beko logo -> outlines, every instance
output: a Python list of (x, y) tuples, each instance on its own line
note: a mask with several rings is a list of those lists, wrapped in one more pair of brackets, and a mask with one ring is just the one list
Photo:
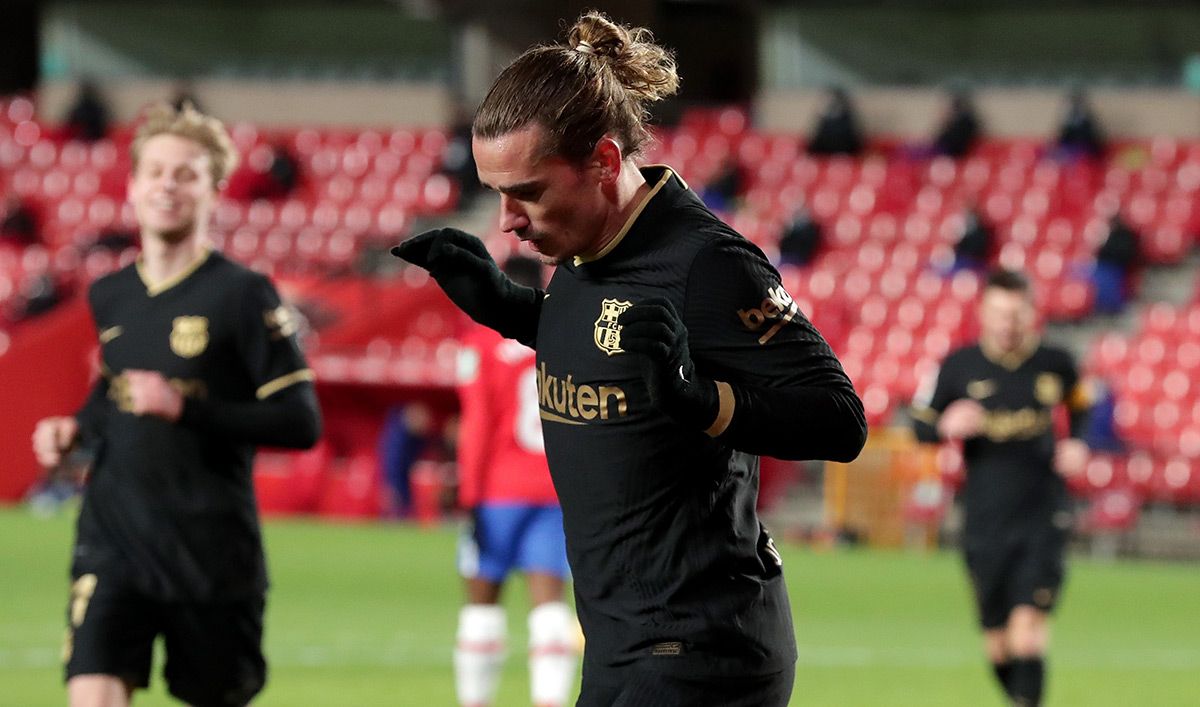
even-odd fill
[(794, 318), (798, 311), (794, 300), (781, 284), (773, 288), (768, 288), (767, 295), (756, 308), (738, 310), (737, 314), (744, 326), (751, 332), (757, 332), (769, 323), (773, 324), (758, 340), (758, 344), (764, 344), (777, 334), (783, 326)]

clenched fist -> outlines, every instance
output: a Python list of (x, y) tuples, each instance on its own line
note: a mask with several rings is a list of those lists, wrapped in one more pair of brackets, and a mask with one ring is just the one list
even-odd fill
[(47, 469), (57, 466), (62, 462), (64, 455), (72, 449), (78, 436), (79, 428), (76, 418), (67, 416), (59, 416), (45, 418), (39, 421), (32, 436), (33, 451), (39, 464)]
[(152, 415), (174, 422), (178, 420), (182, 413), (184, 403), (182, 394), (168, 382), (162, 374), (155, 371), (135, 370), (127, 370), (123, 374), (128, 384), (128, 392), (131, 412), (137, 415)]

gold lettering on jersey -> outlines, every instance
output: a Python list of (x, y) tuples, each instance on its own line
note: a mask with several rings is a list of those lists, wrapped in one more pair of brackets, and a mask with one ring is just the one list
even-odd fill
[(981, 380), (971, 381), (967, 384), (966, 389), (967, 395), (975, 400), (979, 400), (987, 398), (993, 395), (996, 391), (997, 387), (995, 382), (991, 380), (985, 379)]
[(778, 333), (780, 329), (794, 318), (798, 312), (798, 308), (791, 296), (782, 285), (772, 288), (768, 288), (766, 296), (757, 308), (739, 309), (737, 315), (745, 327), (752, 332), (756, 332), (763, 328), (769, 322), (773, 322), (772, 327), (757, 340), (760, 345), (765, 344)]
[(984, 435), (993, 442), (1003, 442), (1015, 439), (1032, 439), (1048, 431), (1053, 423), (1050, 411), (1031, 408), (1022, 408), (1018, 410), (1005, 410), (987, 411), (984, 422)]
[(1058, 375), (1051, 373), (1040, 373), (1035, 380), (1035, 398), (1044, 405), (1050, 406), (1055, 405), (1062, 401), (1063, 391), (1061, 380)]
[(113, 326), (102, 329), (99, 334), (98, 337), (101, 344), (105, 344), (115, 339), (123, 333), (123, 328), (120, 326)]
[(595, 321), (594, 332), (594, 341), (598, 348), (609, 356), (624, 352), (620, 347), (620, 332), (622, 327), (617, 323), (619, 316), (633, 304), (629, 301), (606, 299), (602, 300), (600, 317)]
[(537, 370), (537, 387), (539, 404), (542, 419), (577, 424), (595, 420), (607, 420), (614, 415), (624, 417), (628, 412), (627, 395), (619, 386), (576, 384), (573, 379), (573, 374), (569, 374), (563, 379), (548, 373), (545, 362), (541, 362)]
[[(128, 379), (123, 373), (112, 378), (109, 382), (108, 397), (121, 412), (132, 412), (133, 408), (132, 399), (129, 388)], [(170, 378), (166, 382), (185, 398), (204, 399), (208, 398), (208, 390), (205, 382), (198, 379), (190, 379)]]
[(207, 346), (209, 341), (208, 326), (208, 318), (201, 316), (183, 316), (173, 319), (173, 327), (170, 337), (170, 348), (177, 355), (183, 358), (192, 358), (201, 354)]
[(299, 319), (294, 309), (286, 304), (264, 311), (264, 321), (272, 339), (281, 339), (291, 336), (299, 330)]

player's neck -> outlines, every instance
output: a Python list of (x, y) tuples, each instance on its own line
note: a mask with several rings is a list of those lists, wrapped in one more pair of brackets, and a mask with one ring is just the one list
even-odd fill
[(650, 186), (640, 171), (632, 161), (626, 161), (617, 183), (615, 202), (615, 207), (605, 225), (604, 235), (592, 252), (601, 252), (619, 234), (624, 230), (630, 217), (647, 196)]
[(142, 251), (139, 261), (139, 270), (145, 280), (152, 285), (169, 281), (186, 271), (209, 251), (207, 241), (200, 232), (194, 232), (179, 241), (171, 242), (154, 235), (144, 233), (142, 239)]

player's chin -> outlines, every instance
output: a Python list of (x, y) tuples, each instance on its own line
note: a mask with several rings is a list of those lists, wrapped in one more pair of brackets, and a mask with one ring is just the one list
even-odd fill
[(178, 221), (162, 224), (157, 228), (153, 229), (159, 239), (168, 244), (175, 244), (184, 240), (195, 230), (193, 222), (189, 220), (187, 221)]

